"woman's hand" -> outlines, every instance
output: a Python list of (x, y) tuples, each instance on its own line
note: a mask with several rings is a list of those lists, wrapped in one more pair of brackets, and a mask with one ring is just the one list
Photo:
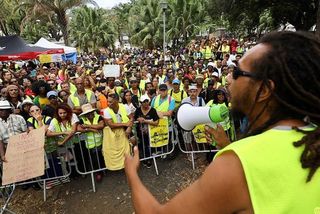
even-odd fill
[(145, 123), (145, 119), (143, 117), (139, 117), (138, 119), (137, 117), (137, 121), (140, 123)]

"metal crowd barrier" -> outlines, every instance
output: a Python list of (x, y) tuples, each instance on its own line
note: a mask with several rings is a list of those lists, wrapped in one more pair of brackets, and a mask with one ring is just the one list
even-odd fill
[[(15, 188), (15, 184), (11, 184), (9, 185), (1, 186), (0, 189), (0, 214), (5, 213), (3, 212), (14, 213), (12, 211), (7, 208), (10, 201), (13, 195)], [(1, 170), (0, 173), (0, 178), (2, 178), (2, 163), (0, 163)]]
[(95, 138), (94, 139), (95, 143), (94, 148), (88, 149), (86, 146), (86, 134), (84, 133), (77, 133), (76, 136), (77, 141), (72, 149), (72, 153), (75, 158), (75, 168), (77, 172), (78, 173), (82, 175), (86, 175), (90, 174), (92, 183), (93, 192), (96, 192), (96, 188), (94, 174), (98, 172), (100, 172), (106, 170), (105, 164), (102, 151), (102, 145), (97, 146)]
[(165, 135), (161, 133), (155, 133), (153, 136), (153, 142), (157, 143), (168, 139), (168, 143), (164, 145), (157, 147), (153, 146), (150, 142), (150, 136), (149, 129), (150, 131), (149, 125), (143, 125), (135, 121), (134, 124), (134, 130), (136, 130), (134, 134), (137, 140), (137, 144), (139, 149), (140, 162), (150, 160), (152, 159), (155, 169), (157, 175), (159, 175), (159, 172), (157, 164), (156, 158), (165, 158), (169, 155), (174, 151), (176, 142), (174, 138), (173, 126), (172, 125), (168, 125), (167, 127), (168, 133)]
[[(195, 130), (196, 128), (192, 131), (188, 132), (181, 130), (175, 123), (174, 128), (175, 135), (178, 140), (178, 145), (180, 150), (184, 153), (191, 156), (192, 168), (195, 169), (195, 154), (204, 153), (215, 153), (219, 150), (213, 145), (208, 144), (205, 139), (205, 141), (197, 141), (196, 139), (202, 138), (204, 140), (205, 136), (204, 130)], [(234, 126), (234, 122), (232, 118), (230, 116), (230, 129), (226, 131), (226, 133), (231, 141), (234, 141), (236, 138), (236, 134)], [(201, 137), (198, 137), (194, 135), (201, 135)]]

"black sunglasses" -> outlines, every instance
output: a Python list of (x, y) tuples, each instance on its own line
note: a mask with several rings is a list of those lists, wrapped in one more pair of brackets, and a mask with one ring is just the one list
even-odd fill
[(251, 72), (244, 71), (239, 68), (236, 68), (232, 73), (232, 77), (235, 81), (238, 77), (242, 76), (246, 77), (253, 78), (255, 77), (253, 73)]

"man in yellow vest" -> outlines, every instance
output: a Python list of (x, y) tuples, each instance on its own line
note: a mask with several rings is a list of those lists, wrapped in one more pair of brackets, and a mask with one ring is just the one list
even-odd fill
[[(137, 171), (139, 164), (138, 148), (134, 148), (134, 157), (127, 156), (126, 163), (126, 172), (136, 213), (270, 213), (274, 214), (283, 213), (297, 214), (304, 213), (318, 213), (320, 205), (320, 193), (319, 189), (320, 177), (320, 143), (320, 116), (319, 112), (320, 98), (319, 94), (320, 88), (319, 80), (320, 76), (320, 41), (316, 36), (308, 33), (283, 31), (270, 33), (264, 36), (257, 45), (248, 51), (239, 62), (239, 67), (228, 75), (229, 90), (231, 94), (232, 108), (243, 113), (248, 117), (250, 125), (247, 129), (247, 137), (228, 145), (230, 143), (222, 127), (215, 129), (207, 127), (207, 140), (212, 141), (212, 136), (220, 147), (226, 147), (219, 152), (200, 178), (166, 204), (160, 204), (145, 187), (139, 178)], [(221, 118), (218, 113), (211, 116)]]
[(160, 84), (159, 89), (159, 95), (158, 95), (155, 97), (153, 99), (151, 103), (151, 107), (155, 108), (157, 111), (159, 117), (162, 118), (165, 116), (170, 117), (172, 116), (174, 108), (175, 108), (175, 101), (172, 97), (168, 95), (168, 88), (166, 84)]
[(174, 88), (169, 90), (169, 94), (175, 101), (175, 106), (174, 110), (176, 110), (180, 105), (182, 100), (188, 96), (187, 92), (184, 92), (186, 91), (180, 89), (180, 83), (179, 79), (174, 79), (174, 80), (172, 81), (173, 87)]
[(115, 93), (110, 92), (108, 95), (108, 108), (102, 111), (107, 125), (111, 127), (110, 128), (114, 129), (115, 128), (125, 128), (127, 137), (129, 137), (131, 134), (133, 122), (133, 115), (132, 115), (129, 107), (121, 103), (119, 103), (119, 95)]
[(82, 112), (81, 107), (83, 105), (89, 103), (91, 104), (93, 108), (96, 108), (96, 102), (97, 102), (94, 94), (91, 90), (85, 89), (84, 86), (83, 79), (79, 77), (75, 80), (75, 84), (77, 89), (77, 91), (69, 96), (68, 100), (68, 104), (72, 109), (74, 113), (79, 115)]

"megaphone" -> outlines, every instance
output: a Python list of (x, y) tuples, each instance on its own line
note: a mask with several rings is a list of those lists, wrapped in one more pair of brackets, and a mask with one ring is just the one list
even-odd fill
[(186, 131), (190, 131), (194, 129), (194, 127), (200, 124), (205, 124), (218, 123), (223, 121), (229, 116), (229, 112), (228, 108), (224, 105), (212, 105), (211, 107), (205, 106), (207, 107), (197, 107), (193, 106), (189, 103), (185, 103), (181, 105), (180, 106), (177, 111), (177, 119), (178, 125), (182, 130)]

